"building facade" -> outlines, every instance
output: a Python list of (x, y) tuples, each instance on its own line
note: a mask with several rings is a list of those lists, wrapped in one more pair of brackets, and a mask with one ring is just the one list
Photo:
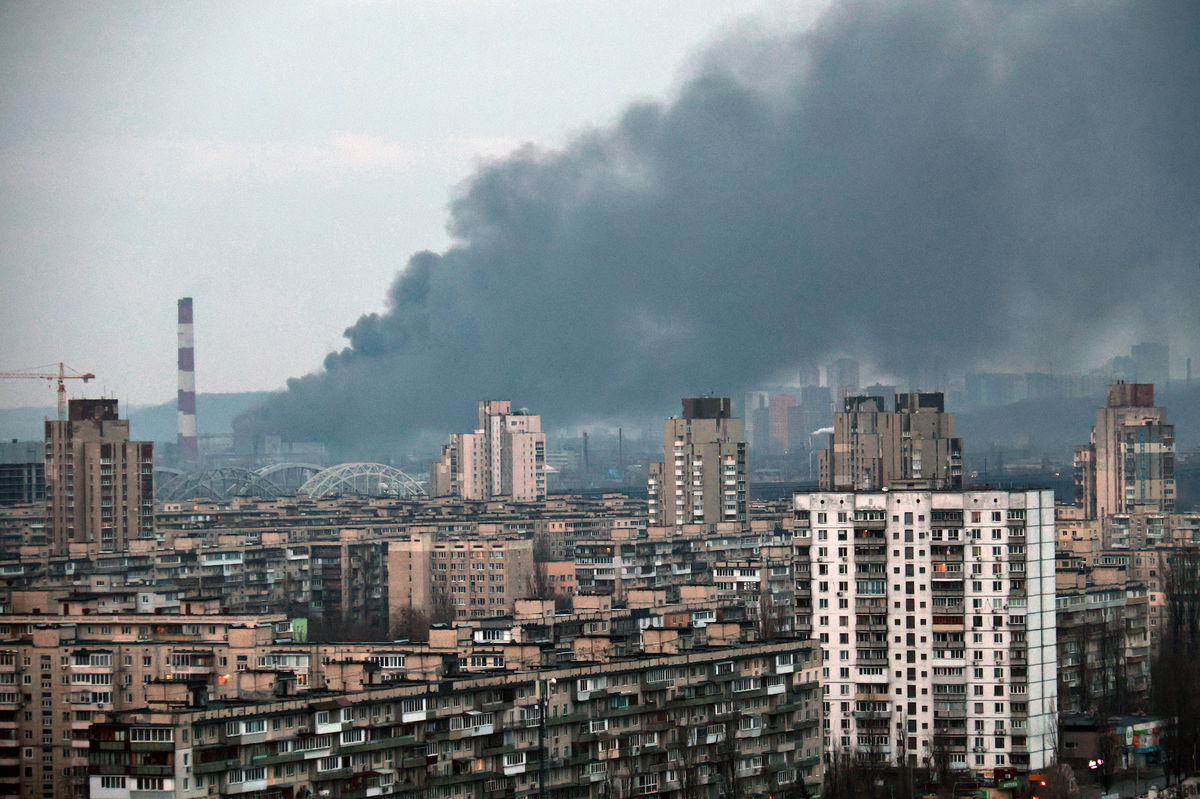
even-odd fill
[(664, 424), (664, 462), (651, 464), (648, 482), (649, 525), (669, 527), (689, 523), (748, 522), (747, 453), (743, 421), (731, 416), (731, 404), (729, 398), (684, 398), (682, 417), (667, 419)]
[(896, 490), (875, 492), (824, 492), (795, 494), (793, 539), (796, 552), (797, 634), (810, 630), (824, 648), (826, 688), (826, 752), (851, 752), (881, 761), (918, 764), (945, 751), (953, 768), (982, 772), (1008, 767), (1036, 770), (1052, 762), (1057, 718), (1053, 494), (1048, 490), (943, 492)]
[(882, 396), (855, 396), (844, 399), (844, 410), (835, 415), (834, 426), (828, 449), (820, 452), (820, 485), (823, 490), (876, 491), (897, 480), (927, 480), (931, 487), (941, 490), (953, 490), (962, 486), (962, 441), (954, 435), (954, 415), (945, 412), (943, 395), (939, 393), (907, 393), (895, 395), (895, 409), (889, 411)]
[(164, 694), (164, 701), (95, 727), (89, 752), (90, 795), (96, 799), (172, 796), (247, 795), (294, 799), (317, 796), (459, 797), (564, 797), (737, 795), (747, 796), (802, 789), (816, 792), (821, 778), (819, 652), (808, 640), (723, 647), (690, 653), (404, 685), (366, 686), (356, 691), (193, 707), (185, 690)]
[(1149, 510), (1172, 512), (1175, 507), (1175, 463), (1174, 426), (1166, 422), (1165, 408), (1154, 406), (1154, 385), (1146, 383), (1118, 383), (1110, 386), (1106, 406), (1097, 410), (1090, 443), (1076, 448), (1075, 463), (1077, 497), (1089, 518), (1103, 519), (1110, 515)]
[(393, 631), (397, 630), (408, 611), (416, 610), (432, 614), (430, 621), (443, 622), (505, 615), (512, 612), (516, 599), (529, 596), (534, 566), (532, 539), (518, 539), (437, 541), (432, 533), (414, 533), (407, 540), (388, 542), (387, 570), (389, 617)]
[(76, 556), (123, 551), (131, 541), (153, 538), (153, 443), (130, 441), (129, 421), (119, 419), (117, 399), (82, 399), (70, 401), (67, 421), (46, 421), (45, 473), (50, 512), (52, 554)]
[(14, 440), (10, 442), (0, 443), (0, 506), (40, 503), (45, 501), (44, 448), (43, 442)]

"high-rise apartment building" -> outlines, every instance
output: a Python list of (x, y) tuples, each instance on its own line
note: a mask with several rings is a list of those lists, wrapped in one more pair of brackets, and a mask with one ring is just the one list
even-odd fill
[(0, 506), (37, 503), (43, 502), (45, 498), (44, 455), (44, 443), (35, 441), (14, 441), (0, 443)]
[(546, 498), (546, 438), (541, 430), (540, 417), (522, 409), (513, 412), (510, 401), (482, 401), (479, 407), (479, 427), (472, 433), (452, 434), (439, 459), (431, 464), (430, 475), (431, 493), (435, 496), (458, 496), (466, 499), (485, 500), (500, 498), (516, 501), (540, 501)]
[(893, 490), (873, 492), (823, 492), (795, 494), (793, 541), (797, 566), (797, 627), (821, 641), (826, 671), (825, 751), (853, 752), (882, 761), (919, 764), (935, 753), (948, 752), (952, 768), (979, 772), (1008, 767), (1036, 771), (1052, 762), (1057, 722), (1054, 501), (1052, 491), (961, 491)]
[(728, 398), (683, 398), (683, 417), (667, 419), (664, 424), (664, 462), (651, 464), (648, 485), (649, 522), (652, 526), (669, 526), (690, 523), (729, 521), (744, 522), (748, 520), (747, 460), (743, 421), (731, 416), (731, 404)]
[(773, 394), (770, 399), (769, 414), (769, 425), (770, 437), (772, 445), (771, 449), (772, 453), (785, 454), (791, 451), (792, 445), (789, 434), (789, 423), (790, 409), (796, 406), (796, 398), (793, 394)]
[(129, 422), (119, 418), (117, 399), (82, 399), (70, 401), (67, 421), (45, 421), (45, 480), (50, 503), (51, 553), (57, 555), (90, 555), (123, 551), (131, 540), (153, 538), (153, 443), (130, 440)]
[(954, 434), (954, 415), (944, 412), (944, 399), (942, 393), (906, 393), (895, 395), (895, 411), (886, 410), (884, 398), (873, 396), (846, 397), (843, 411), (835, 414), (834, 429), (828, 449), (820, 453), (820, 487), (826, 490), (877, 490), (888, 487), (893, 481), (928, 481), (930, 487), (943, 490), (960, 488), (962, 479), (962, 442)]
[(1118, 383), (1110, 386), (1106, 407), (1098, 409), (1089, 444), (1075, 448), (1075, 465), (1077, 497), (1089, 519), (1105, 519), (1108, 515), (1153, 510), (1171, 513), (1175, 506), (1174, 448), (1174, 426), (1166, 423), (1165, 408), (1154, 406), (1154, 385), (1145, 383)]

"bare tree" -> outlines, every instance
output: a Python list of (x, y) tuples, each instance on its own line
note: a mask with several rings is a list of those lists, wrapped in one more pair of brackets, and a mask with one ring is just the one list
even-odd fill
[(1098, 763), (1096, 771), (1106, 794), (1111, 787), (1122, 748), (1114, 727), (1104, 719), (1098, 729), (1097, 752)]
[(407, 639), (416, 642), (427, 642), (431, 623), (428, 612), (412, 607), (401, 608), (393, 627), (393, 635), (397, 638)]
[(435, 587), (432, 592), (431, 601), (428, 617), (431, 624), (449, 624), (454, 622), (456, 618), (456, 609), (448, 592), (444, 589), (440, 589)]
[(538, 534), (533, 537), (532, 542), (533, 558), (536, 563), (544, 563), (555, 559), (551, 542), (549, 536), (545, 534)]
[(1165, 627), (1160, 631), (1158, 654), (1154, 664), (1152, 685), (1154, 705), (1164, 722), (1162, 744), (1167, 760), (1164, 770), (1178, 782), (1200, 768), (1197, 756), (1200, 751), (1200, 696), (1191, 681), (1200, 670), (1200, 550), (1187, 548), (1174, 550), (1168, 557), (1164, 577), (1164, 590), (1167, 607)]
[(546, 561), (535, 561), (527, 581), (526, 592), (529, 598), (540, 599), (554, 599), (557, 593), (549, 574)]

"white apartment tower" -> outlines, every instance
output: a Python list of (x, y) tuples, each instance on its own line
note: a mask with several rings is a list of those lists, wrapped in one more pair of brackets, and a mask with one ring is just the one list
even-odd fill
[(703, 397), (682, 399), (683, 417), (666, 419), (664, 426), (664, 462), (650, 464), (648, 487), (649, 523), (654, 526), (673, 526), (681, 524), (731, 521), (744, 523), (748, 521), (746, 445), (743, 420), (731, 417), (731, 404), (728, 398)]
[(980, 773), (1003, 767), (1037, 771), (1052, 762), (1057, 722), (1054, 529), (1053, 493), (1048, 490), (1008, 491), (932, 491), (901, 488), (883, 491), (798, 493), (794, 497), (794, 550), (797, 564), (797, 629), (809, 628), (825, 650), (825, 750), (854, 752), (883, 761), (922, 764), (925, 759), (948, 751), (952, 767)]
[(546, 498), (545, 435), (541, 430), (540, 417), (522, 409), (513, 412), (510, 401), (482, 401), (479, 407), (479, 427), (472, 433), (452, 434), (449, 443), (443, 447), (441, 458), (431, 465), (431, 492), (436, 496), (459, 496), (466, 499), (483, 500), (502, 498), (514, 501), (540, 501)]

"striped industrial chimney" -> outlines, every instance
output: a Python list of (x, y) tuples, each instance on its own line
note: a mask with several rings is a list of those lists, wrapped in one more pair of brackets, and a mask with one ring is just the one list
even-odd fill
[(193, 316), (192, 298), (188, 297), (178, 300), (178, 450), (180, 462), (193, 463), (198, 460), (198, 447), (196, 417), (196, 400), (194, 362)]

